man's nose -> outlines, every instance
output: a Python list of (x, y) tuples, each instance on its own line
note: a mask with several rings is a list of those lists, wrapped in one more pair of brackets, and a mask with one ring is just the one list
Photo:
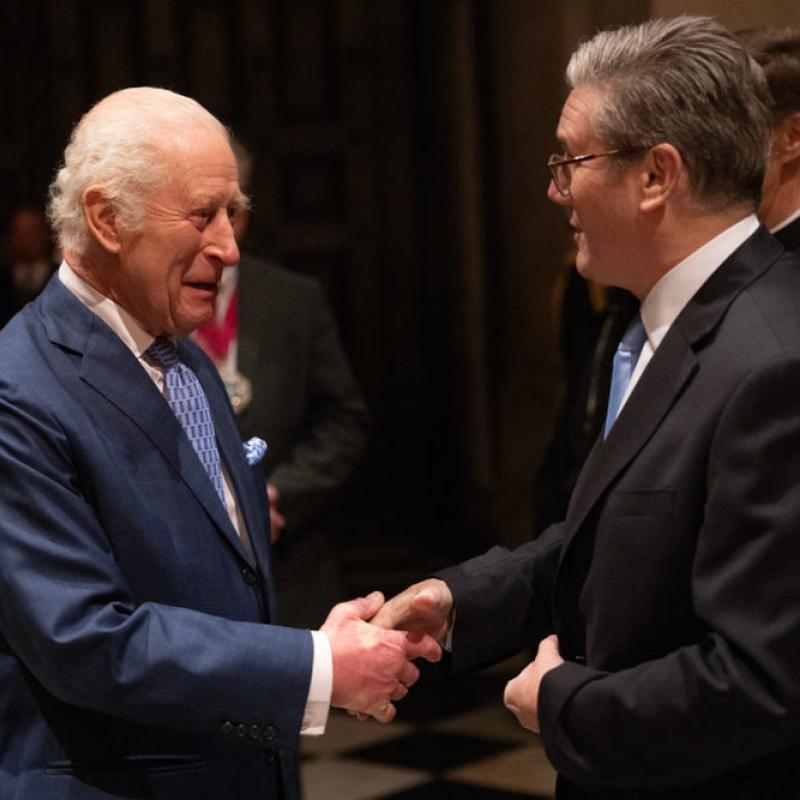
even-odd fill
[(548, 199), (552, 202), (559, 205), (569, 205), (570, 198), (563, 195), (561, 193), (556, 187), (554, 181), (551, 179), (548, 185), (547, 194)]
[(218, 259), (225, 266), (233, 266), (239, 262), (240, 255), (233, 228), (232, 221), (229, 216), (226, 209), (221, 209), (214, 219), (212, 224), (207, 230), (210, 235), (209, 254)]

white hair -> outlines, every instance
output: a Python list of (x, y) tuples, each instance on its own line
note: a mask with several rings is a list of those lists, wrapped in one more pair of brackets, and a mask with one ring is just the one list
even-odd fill
[(90, 237), (83, 211), (83, 196), (89, 187), (99, 187), (114, 208), (122, 226), (129, 231), (139, 230), (142, 220), (142, 199), (166, 180), (169, 155), (189, 146), (196, 133), (200, 130), (219, 134), (230, 142), (230, 134), (219, 121), (196, 101), (165, 89), (149, 87), (137, 87), (119, 90), (100, 101), (84, 115), (75, 127), (65, 150), (63, 163), (50, 186), (48, 214), (61, 248), (82, 256), (89, 245)]

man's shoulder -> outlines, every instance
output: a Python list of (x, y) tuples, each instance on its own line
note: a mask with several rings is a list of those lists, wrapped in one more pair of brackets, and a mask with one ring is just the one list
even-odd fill
[[(753, 326), (761, 326), (775, 336), (782, 349), (797, 353), (800, 349), (800, 252), (787, 251), (742, 293), (740, 304), (751, 303), (756, 312), (753, 321)], [(752, 330), (742, 332), (745, 336), (754, 334)]]

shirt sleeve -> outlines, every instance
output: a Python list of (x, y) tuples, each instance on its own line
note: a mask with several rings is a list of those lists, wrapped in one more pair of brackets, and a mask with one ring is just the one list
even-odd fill
[(333, 674), (332, 655), (329, 641), (326, 635), (319, 631), (311, 631), (314, 650), (312, 671), (307, 702), (300, 731), (301, 735), (310, 736), (321, 736), (325, 731), (331, 703)]

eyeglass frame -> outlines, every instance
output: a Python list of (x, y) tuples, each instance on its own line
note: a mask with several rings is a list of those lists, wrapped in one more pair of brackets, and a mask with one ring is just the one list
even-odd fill
[(570, 164), (583, 163), (602, 157), (625, 155), (636, 152), (642, 149), (641, 147), (625, 147), (599, 153), (582, 155), (571, 157), (562, 157), (556, 154), (552, 154), (548, 159), (547, 166), (550, 171), (553, 184), (561, 196), (566, 197), (571, 197), (571, 190), (572, 174), (568, 169), (563, 169), (563, 173), (568, 177), (569, 181), (565, 191), (561, 189), (557, 176), (558, 169), (565, 167)]

